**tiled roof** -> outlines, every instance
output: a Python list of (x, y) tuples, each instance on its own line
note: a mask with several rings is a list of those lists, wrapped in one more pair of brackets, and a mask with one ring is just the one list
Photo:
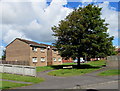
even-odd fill
[(120, 48), (117, 48), (114, 50), (120, 52)]
[(23, 39), (17, 38), (18, 39), (28, 44), (40, 46), (49, 47), (47, 46), (54, 47), (52, 45), (44, 44), (40, 43), (40, 44), (36, 42), (31, 41)]
[(118, 48), (118, 52), (120, 52), (120, 48)]
[(27, 40), (18, 38), (16, 38), (28, 44), (39, 45), (41, 45), (39, 43)]
[(8, 46), (17, 39), (24, 42), (25, 43), (29, 44), (31, 46), (44, 47), (48, 47), (49, 46), (53, 48), (53, 46), (51, 45), (44, 44), (40, 43), (40, 44), (36, 42), (24, 39), (18, 38), (16, 38), (16, 39), (6, 46), (7, 47)]
[(47, 46), (51, 46), (51, 45), (40, 43), (39, 45)]

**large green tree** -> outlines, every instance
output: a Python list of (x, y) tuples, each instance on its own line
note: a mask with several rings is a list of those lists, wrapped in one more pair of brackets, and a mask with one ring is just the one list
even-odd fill
[(54, 36), (57, 38), (55, 43), (54, 44), (57, 48), (60, 53), (61, 56), (66, 58), (70, 58), (71, 56), (74, 60), (77, 56), (78, 60), (78, 66), (80, 66), (80, 57), (84, 57), (86, 56), (90, 58), (93, 57), (105, 57), (109, 55), (112, 55), (114, 48), (112, 44), (113, 36), (111, 38), (107, 32), (108, 29), (107, 26), (109, 24), (105, 23), (105, 19), (102, 19), (101, 16), (101, 10), (103, 9), (98, 7), (100, 6), (96, 6), (89, 4), (89, 5), (82, 8), (76, 9), (71, 13), (63, 20), (59, 21), (61, 22), (56, 26), (52, 27), (53, 32), (54, 32), (53, 36)]

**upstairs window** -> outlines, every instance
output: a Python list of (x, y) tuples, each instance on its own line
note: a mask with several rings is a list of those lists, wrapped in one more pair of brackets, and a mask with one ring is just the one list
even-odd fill
[(34, 51), (37, 51), (37, 48), (36, 47), (32, 47), (33, 52)]
[(53, 58), (53, 61), (56, 62), (56, 58)]
[(54, 54), (58, 53), (56, 52), (58, 51), (54, 50)]
[(32, 62), (37, 62), (37, 57), (33, 57), (32, 60)]
[(42, 52), (45, 52), (45, 48), (40, 48), (41, 53)]
[(58, 58), (58, 61), (61, 62), (62, 60), (62, 58)]
[(41, 62), (44, 62), (45, 61), (45, 57), (41, 57)]

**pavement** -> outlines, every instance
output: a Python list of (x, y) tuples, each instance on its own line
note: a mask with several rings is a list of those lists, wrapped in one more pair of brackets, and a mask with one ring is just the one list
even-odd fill
[(66, 77), (62, 77), (50, 76), (46, 74), (50, 71), (42, 72), (37, 73), (37, 77), (42, 77), (46, 79), (46, 81), (41, 83), (35, 84), (28, 86), (15, 88), (18, 89), (91, 89), (89, 88), (98, 89), (118, 89), (118, 76), (97, 76), (96, 74), (102, 71), (107, 70), (110, 68), (104, 68), (100, 69), (94, 72), (79, 76)]

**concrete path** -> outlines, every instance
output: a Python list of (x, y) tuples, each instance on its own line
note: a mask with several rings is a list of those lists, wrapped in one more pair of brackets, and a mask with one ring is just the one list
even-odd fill
[(87, 85), (85, 86), (81, 86), (81, 89), (118, 89), (118, 81), (111, 81), (102, 83)]
[(106, 76), (102, 77), (104, 76), (98, 76), (94, 75), (97, 74), (97, 73), (108, 69), (104, 68), (102, 69), (101, 69), (97, 71), (87, 74), (79, 76), (65, 77), (59, 77), (51, 76), (47, 75), (47, 72), (40, 72), (36, 75), (39, 77), (42, 77), (46, 79), (46, 81), (41, 83), (35, 84), (30, 86), (15, 88), (18, 89), (64, 89), (75, 88), (77, 86), (84, 86), (88, 85), (86, 86), (93, 84), (103, 83), (113, 81), (118, 81), (118, 76), (110, 76), (104, 77)]

